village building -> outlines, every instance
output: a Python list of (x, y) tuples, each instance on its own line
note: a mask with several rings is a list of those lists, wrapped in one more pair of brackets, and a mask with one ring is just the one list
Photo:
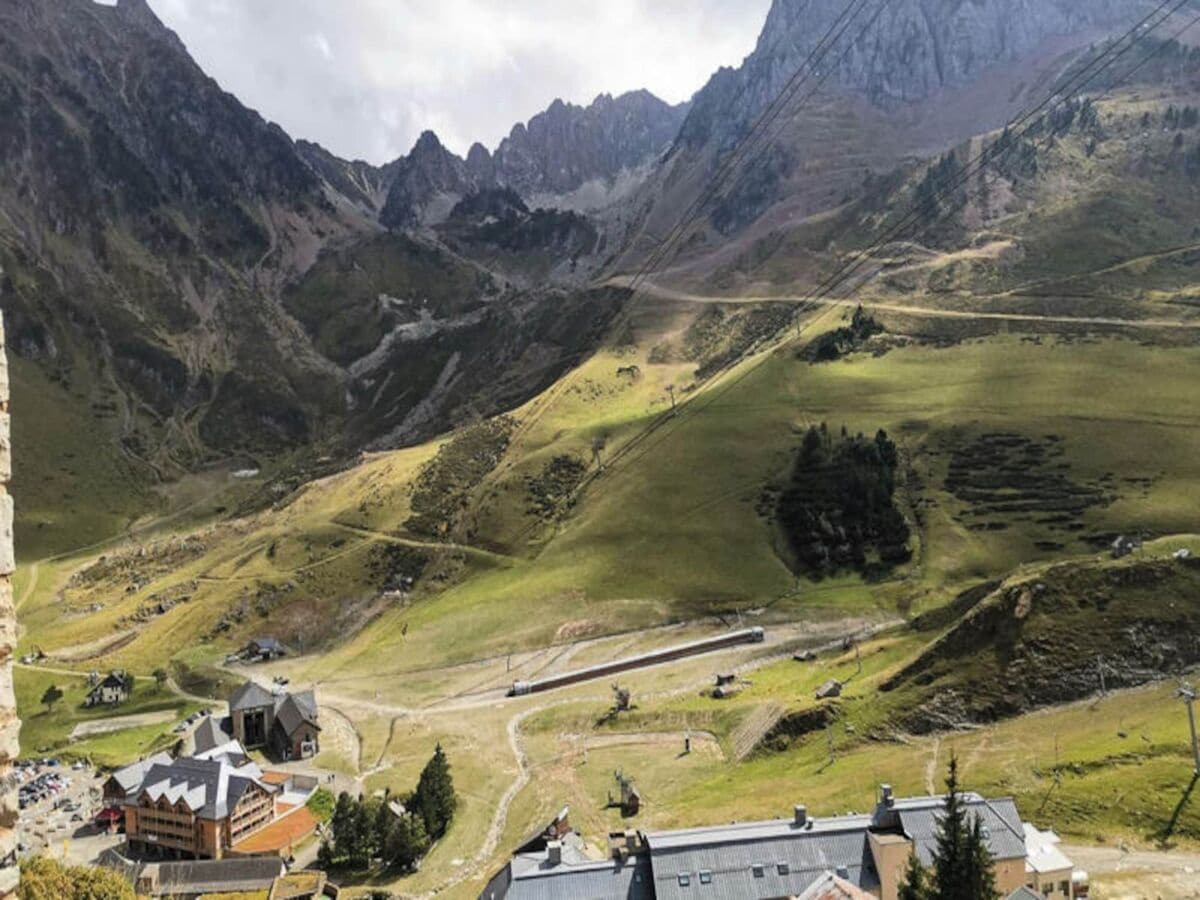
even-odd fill
[(114, 670), (90, 689), (85, 700), (85, 707), (92, 707), (106, 705), (118, 705), (127, 701), (133, 692), (134, 680), (133, 676), (122, 670)]
[(126, 838), (130, 850), (138, 855), (199, 859), (222, 859), (242, 839), (269, 824), (275, 817), (275, 798), (278, 788), (264, 780), (262, 771), (253, 762), (236, 768), (225, 760), (184, 757), (165, 764), (155, 764), (149, 768), (137, 789), (124, 803)]
[(286, 874), (286, 868), (280, 858), (255, 858), (224, 860), (205, 860), (170, 862), (140, 862), (129, 859), (114, 850), (108, 850), (99, 858), (100, 865), (115, 870), (131, 883), (139, 896), (166, 897), (197, 897), (213, 894), (227, 894), (269, 891), (276, 880)]
[(251, 640), (242, 651), (242, 655), (245, 660), (253, 662), (268, 661), (286, 655), (286, 649), (279, 641), (272, 637), (264, 637)]
[[(878, 900), (896, 900), (906, 864), (913, 853), (926, 865), (933, 863), (938, 823), (944, 809), (944, 796), (899, 799), (884, 785), (876, 808), (870, 813), (824, 818), (809, 817), (804, 806), (797, 806), (791, 819), (659, 832), (628, 832), (610, 836), (610, 857), (602, 861), (583, 858), (568, 837), (525, 847), (486, 886), (480, 900), (521, 900), (554, 896), (622, 900), (682, 900), (709, 897), (765, 898), (803, 897), (807, 900), (861, 900), (865, 895)], [(1011, 798), (987, 799), (973, 792), (960, 795), (968, 816), (978, 819), (994, 863), (997, 888), (1004, 897), (1026, 888), (1029, 878), (1025, 827)]]
[(1072, 861), (1061, 851), (1059, 835), (1052, 831), (1041, 831), (1029, 823), (1024, 823), (1026, 854), (1026, 887), (1034, 892), (1043, 900), (1071, 900), (1075, 896), (1076, 876), (1085, 873), (1076, 873)]
[(232, 737), (248, 750), (263, 748), (278, 759), (287, 760), (311, 758), (319, 753), (319, 736), (318, 711), (314, 693), (310, 691), (296, 693), (284, 692), (273, 693), (252, 682), (248, 682), (236, 691), (229, 700)]
[(169, 765), (173, 759), (169, 754), (163, 751), (125, 766), (113, 772), (103, 785), (103, 799), (106, 807), (122, 807), (131, 794), (141, 785), (147, 772), (156, 765)]

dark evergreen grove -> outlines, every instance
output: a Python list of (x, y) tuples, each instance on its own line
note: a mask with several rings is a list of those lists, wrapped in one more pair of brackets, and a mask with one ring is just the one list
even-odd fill
[(449, 762), (440, 744), (423, 770), (414, 793), (403, 799), (403, 811), (398, 815), (384, 798), (358, 799), (344, 792), (339, 795), (329, 826), (329, 834), (321, 844), (318, 861), (326, 869), (338, 866), (359, 870), (369, 868), (376, 860), (401, 871), (413, 871), (434, 840), (443, 836), (451, 823), (457, 804)]
[(869, 338), (884, 331), (884, 327), (873, 317), (864, 311), (863, 307), (857, 306), (849, 325), (822, 334), (813, 341), (807, 349), (806, 354), (812, 363), (834, 361), (857, 349)]
[(818, 577), (849, 569), (876, 575), (910, 559), (908, 526), (894, 499), (899, 453), (893, 441), (882, 429), (872, 439), (859, 434), (834, 436), (824, 423), (807, 430), (795, 462), (788, 487), (780, 494), (776, 509), (776, 517), (797, 567)]

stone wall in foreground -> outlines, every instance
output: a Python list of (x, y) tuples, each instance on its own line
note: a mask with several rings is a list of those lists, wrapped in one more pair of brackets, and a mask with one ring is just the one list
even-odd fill
[(8, 371), (3, 325), (0, 320), (0, 898), (15, 896), (18, 879), (16, 856), (18, 816), (18, 792), (13, 776), (13, 762), (18, 756), (19, 725), (13, 688), (12, 657), (16, 639), (16, 622), (12, 580), (15, 567), (13, 536), (13, 503), (8, 487), (11, 477), (11, 454)]

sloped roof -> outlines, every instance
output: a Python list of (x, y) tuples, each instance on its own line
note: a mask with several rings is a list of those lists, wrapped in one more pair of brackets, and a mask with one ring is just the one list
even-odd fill
[(579, 864), (543, 865), (528, 869), (515, 876), (505, 895), (506, 900), (650, 900), (654, 898), (653, 878), (648, 857), (640, 856), (625, 864), (612, 860)]
[(253, 764), (237, 768), (222, 760), (191, 758), (181, 758), (167, 765), (156, 765), (150, 768), (138, 790), (137, 797), (146, 796), (152, 803), (164, 798), (171, 804), (182, 803), (199, 818), (214, 820), (226, 817), (252, 785), (257, 785), (264, 790), (274, 792), (275, 788), (261, 781), (261, 771)]
[(832, 872), (827, 871), (797, 898), (797, 900), (877, 900), (873, 895), (863, 890)]
[(1015, 890), (1006, 897), (1005, 900), (1045, 900), (1043, 895), (1023, 885)]
[[(879, 884), (867, 839), (872, 817), (865, 815), (808, 820), (801, 826), (790, 820), (778, 820), (647, 834), (646, 839), (652, 860), (656, 895), (661, 900), (682, 900), (693, 895), (701, 884), (706, 898), (730, 898), (799, 896), (831, 870), (845, 870), (847, 880), (859, 887), (870, 888)], [(700, 883), (701, 872), (712, 878), (709, 884)]]
[(315, 696), (312, 691), (308, 691), (295, 694), (288, 693), (276, 698), (275, 716), (277, 721), (288, 736), (292, 735), (302, 724), (307, 723), (318, 729), (316, 705)]
[(201, 754), (228, 743), (233, 738), (231, 721), (229, 717), (220, 718), (212, 716), (205, 716), (193, 733), (193, 741), (196, 754)]
[(156, 765), (169, 765), (173, 758), (163, 750), (145, 759), (137, 761), (117, 770), (109, 778), (120, 787), (123, 792), (128, 793), (138, 787), (142, 782), (147, 772)]
[(231, 713), (237, 711), (267, 707), (272, 707), (276, 701), (275, 696), (253, 681), (248, 681), (236, 690), (231, 697), (229, 703)]
[[(975, 793), (964, 793), (962, 797), (969, 821), (973, 817), (978, 816), (982, 822), (984, 836), (993, 857), (998, 860), (1025, 858), (1026, 853), (1024, 832), (1021, 819), (1011, 798), (988, 800)], [(944, 797), (922, 797), (895, 801), (894, 808), (904, 832), (914, 842), (919, 859), (927, 866), (932, 864), (938, 825), (944, 813)]]
[(1029, 823), (1024, 823), (1024, 834), (1026, 854), (1026, 871), (1041, 873), (1054, 872), (1072, 869), (1074, 864), (1059, 848), (1060, 839), (1054, 831), (1041, 831)]
[(286, 872), (286, 867), (280, 857), (252, 857), (237, 859), (188, 861), (162, 863), (158, 864), (158, 885), (155, 894), (197, 894), (260, 890), (269, 888), (275, 879)]

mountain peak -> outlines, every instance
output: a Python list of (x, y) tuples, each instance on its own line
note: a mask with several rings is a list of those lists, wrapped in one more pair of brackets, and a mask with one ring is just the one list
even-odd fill
[(445, 152), (445, 148), (434, 131), (428, 129), (422, 132), (412, 149), (410, 156), (435, 152)]

